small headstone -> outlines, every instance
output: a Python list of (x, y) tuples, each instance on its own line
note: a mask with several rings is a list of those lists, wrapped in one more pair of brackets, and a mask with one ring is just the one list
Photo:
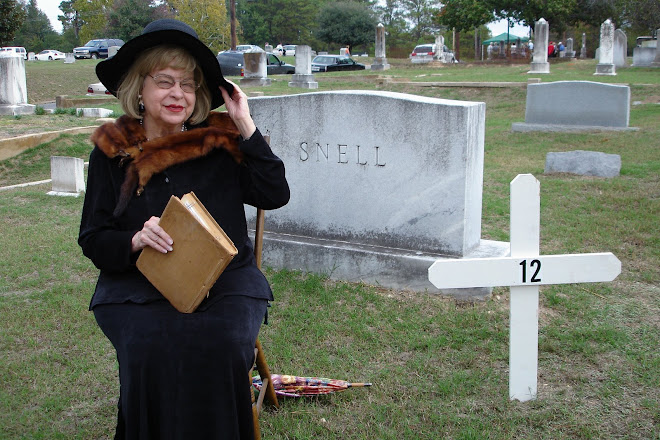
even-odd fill
[(379, 23), (376, 29), (375, 52), (375, 57), (374, 61), (371, 65), (371, 70), (386, 70), (390, 69), (390, 65), (387, 60), (386, 56), (385, 33), (385, 29), (383, 24)]
[(633, 50), (633, 60), (632, 67), (651, 67), (655, 59), (657, 49), (654, 47), (648, 47), (636, 46)]
[(614, 62), (614, 26), (609, 18), (601, 25), (600, 36), (600, 48), (598, 60), (599, 60), (594, 75), (616, 75), (616, 70)]
[(264, 48), (264, 50), (268, 53), (272, 53), (273, 51), (273, 46), (269, 44), (266, 44)]
[(582, 36), (582, 43), (580, 53), (580, 58), (582, 59), (586, 59), (587, 55), (586, 42), (586, 33), (583, 33)]
[(569, 38), (567, 39), (566, 48), (566, 55), (564, 56), (571, 58), (575, 58), (576, 54), (575, 50), (574, 49), (574, 42), (573, 38)]
[(51, 156), (51, 169), (52, 191), (48, 192), (49, 195), (72, 196), (78, 196), (81, 192), (85, 190), (84, 175), (84, 163), (83, 159), (70, 157), (56, 156)]
[(527, 73), (534, 74), (541, 74), (550, 73), (550, 67), (548, 59), (549, 24), (543, 17), (535, 23), (535, 42), (533, 52), (533, 58), (530, 69)]
[(64, 64), (70, 64), (75, 63), (75, 57), (73, 53), (66, 53), (65, 58)]
[(108, 49), (108, 58), (114, 57), (120, 48), (119, 46), (109, 46)]
[(626, 86), (585, 81), (558, 81), (550, 83), (528, 84), (527, 89), (527, 96), (525, 118), (525, 123), (515, 123), (511, 126), (513, 131), (564, 131), (568, 132), (612, 130), (636, 130), (628, 127), (630, 111), (630, 88)]
[(349, 51), (347, 47), (344, 47), (340, 48), (340, 55), (350, 55)]
[(616, 29), (614, 32), (614, 46), (613, 61), (616, 67), (627, 67), (627, 37), (624, 31), (620, 29)]
[(33, 114), (36, 106), (27, 103), (27, 87), (25, 69), (25, 60), (19, 56), (12, 56), (10, 57), (0, 57), (0, 115), (10, 115)]
[(295, 73), (292, 77), (288, 85), (291, 87), (295, 87), (311, 89), (318, 89), (318, 83), (311, 72), (311, 47), (306, 45), (299, 45), (296, 47), (295, 62)]
[(658, 42), (656, 43), (656, 50), (655, 57), (652, 63), (651, 62), (651, 67), (660, 67), (660, 44), (658, 44), (659, 41), (660, 43), (660, 29), (656, 29), (656, 37)]
[(109, 117), (113, 112), (112, 110), (103, 108), (77, 108), (76, 111), (79, 116), (87, 117), (91, 117), (102, 118)]
[(586, 176), (607, 177), (607, 178), (620, 176), (621, 160), (621, 155), (590, 151), (577, 150), (566, 152), (547, 152), (544, 172), (545, 174), (556, 173), (567, 173)]
[(258, 50), (260, 51), (252, 51), (244, 52), (243, 56), (245, 61), (244, 72), (244, 78), (241, 79), (240, 84), (242, 86), (270, 86), (272, 81), (271, 79), (267, 78), (267, 55), (264, 51)]
[(28, 52), (28, 61), (36, 61), (36, 54), (33, 52)]

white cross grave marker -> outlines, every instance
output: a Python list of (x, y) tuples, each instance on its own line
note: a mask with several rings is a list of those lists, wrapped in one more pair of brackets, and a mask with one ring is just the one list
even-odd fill
[(538, 313), (539, 285), (613, 281), (621, 272), (621, 262), (611, 253), (574, 254), (539, 256), (540, 214), (540, 182), (530, 174), (517, 175), (510, 185), (510, 256), (501, 258), (482, 258), (447, 260), (438, 260), (428, 269), (430, 282), (440, 289), (481, 287), (510, 286), (510, 345), (509, 368), (509, 397), (523, 402), (537, 398), (538, 340)]

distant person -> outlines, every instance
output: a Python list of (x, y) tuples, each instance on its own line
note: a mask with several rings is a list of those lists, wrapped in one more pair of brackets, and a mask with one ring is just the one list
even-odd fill
[(555, 42), (551, 41), (548, 45), (548, 57), (555, 57), (556, 55), (556, 49)]
[(565, 53), (565, 46), (562, 44), (564, 43), (560, 41), (558, 44), (557, 51), (558, 49), (558, 55), (559, 57), (563, 57)]
[(529, 51), (533, 53), (534, 45), (533, 41), (530, 40), (528, 44)]

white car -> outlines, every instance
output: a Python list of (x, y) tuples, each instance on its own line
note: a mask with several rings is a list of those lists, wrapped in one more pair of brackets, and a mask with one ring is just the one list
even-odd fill
[(28, 59), (28, 55), (24, 47), (0, 47), (0, 57), (22, 57), (26, 60)]
[(90, 84), (89, 85), (87, 90), (87, 94), (88, 96), (99, 95), (111, 95), (111, 94), (101, 82)]
[(283, 48), (283, 55), (290, 56), (295, 56), (296, 48), (297, 45), (284, 45)]
[(62, 59), (63, 59), (67, 58), (65, 54), (59, 51), (55, 50), (44, 50), (35, 55), (35, 59), (42, 61)]

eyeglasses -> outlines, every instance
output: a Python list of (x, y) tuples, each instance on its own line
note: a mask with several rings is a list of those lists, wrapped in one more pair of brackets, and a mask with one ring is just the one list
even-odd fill
[(185, 79), (178, 81), (175, 78), (169, 75), (165, 74), (159, 74), (155, 76), (147, 75), (153, 79), (158, 87), (162, 89), (169, 89), (175, 86), (177, 82), (179, 83), (181, 89), (186, 93), (194, 93), (201, 85), (191, 79)]

